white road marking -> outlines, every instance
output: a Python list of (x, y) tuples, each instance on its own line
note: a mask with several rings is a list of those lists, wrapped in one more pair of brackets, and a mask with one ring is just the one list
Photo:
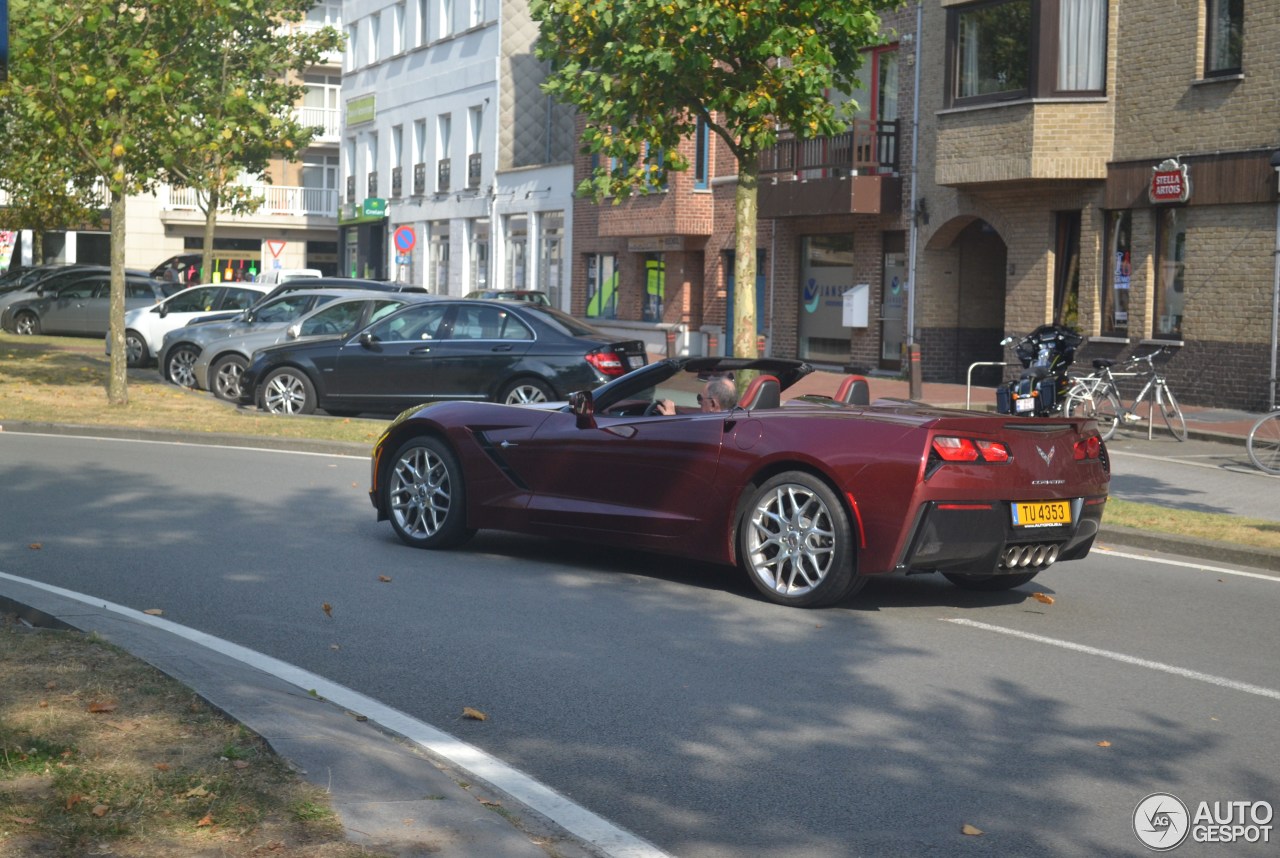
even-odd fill
[(608, 821), (498, 759), (444, 731), (342, 685), (288, 663), (188, 627), (120, 605), (44, 583), (0, 572), (0, 578), (40, 589), (181, 637), (290, 683), (305, 692), (311, 692), (347, 710), (358, 713), (416, 743), (504, 791), (572, 833), (599, 848), (609, 858), (672, 858), (666, 852)]
[(944, 618), (944, 621), (957, 625), (988, 631), (1115, 661), (1202, 682), (1275, 700), (1280, 701), (1280, 691), (1237, 681), (1226, 678), (1072, 642), (1006, 628), (976, 621), (959, 618)]
[[(6, 431), (0, 424), (0, 435), (10, 435), (54, 439), (70, 439), (188, 447), (197, 447), (203, 449), (221, 449), (245, 452), (256, 452), (362, 460), (368, 460), (369, 454), (360, 455), (345, 453), (295, 450), (265, 446), (246, 446), (204, 442), (192, 442), (143, 438), (126, 438), (92, 435), (14, 431)], [(292, 439), (280, 438), (281, 443)], [(370, 443), (369, 448), (371, 452), (374, 444)], [(333, 443), (350, 443), (334, 441)]]
[(1280, 576), (1225, 568), (1190, 562), (1173, 560), (1145, 555), (1132, 554), (1095, 545), (1092, 551), (1116, 557), (1163, 564), (1228, 575), (1263, 580), (1275, 583), (1280, 583)]

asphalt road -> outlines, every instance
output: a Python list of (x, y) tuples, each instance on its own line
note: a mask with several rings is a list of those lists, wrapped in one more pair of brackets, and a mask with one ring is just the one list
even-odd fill
[[(1209, 565), (1096, 552), (1088, 560), (1057, 565), (1020, 591), (991, 595), (965, 593), (933, 577), (875, 582), (845, 607), (804, 612), (765, 604), (733, 570), (486, 532), (460, 551), (436, 554), (403, 547), (368, 504), (366, 459), (211, 447), (2, 433), (0, 437), (0, 570), (145, 610), (323, 675), (479, 746), (615, 823), (683, 858), (839, 858), (856, 855), (1146, 855), (1131, 826), (1135, 806), (1149, 793), (1171, 792), (1186, 802), (1280, 801), (1280, 578)], [(1177, 855), (1274, 855), (1275, 831), (1269, 845), (1183, 845)], [(463, 706), (486, 713), (484, 723), (462, 718)]]

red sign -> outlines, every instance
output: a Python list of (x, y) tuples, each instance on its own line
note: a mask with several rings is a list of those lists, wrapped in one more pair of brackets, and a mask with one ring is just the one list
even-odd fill
[(1150, 203), (1184, 203), (1188, 201), (1191, 189), (1187, 166), (1171, 159), (1153, 168), (1153, 173), (1148, 193)]
[(273, 258), (278, 258), (285, 247), (286, 242), (282, 240), (267, 240), (266, 243), (269, 251)]
[(402, 253), (407, 253), (411, 251), (416, 243), (416, 234), (412, 227), (406, 226), (401, 226), (395, 230), (393, 237), (393, 242), (397, 249)]

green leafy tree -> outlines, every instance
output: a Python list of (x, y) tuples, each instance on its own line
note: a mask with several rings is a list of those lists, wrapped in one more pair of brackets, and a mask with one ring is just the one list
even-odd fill
[(41, 137), (40, 129), (23, 128), (19, 122), (4, 121), (8, 118), (0, 113), (0, 191), (4, 192), (3, 204), (0, 208), (0, 228), (11, 230), (30, 229), (33, 236), (32, 254), (36, 265), (43, 261), (42, 235), (49, 230), (77, 223), (98, 228), (103, 226), (102, 209), (105, 202), (93, 185), (94, 175), (73, 165), (69, 168), (62, 164), (43, 147), (30, 145), (28, 140)]
[(700, 119), (724, 142), (737, 160), (734, 355), (755, 355), (755, 309), (757, 192), (760, 154), (776, 143), (781, 128), (805, 139), (844, 131), (844, 124), (826, 97), (828, 89), (855, 92), (863, 48), (881, 42), (879, 11), (897, 8), (902, 0), (566, 0), (530, 0), (531, 15), (542, 24), (536, 55), (552, 65), (544, 90), (576, 108), (587, 123), (582, 138), (584, 150), (599, 156), (599, 166), (578, 191), (598, 201), (609, 195), (617, 201), (661, 187), (667, 171), (688, 168), (677, 146), (693, 134)]
[(10, 0), (11, 40), (9, 80), (3, 91), (3, 111), (18, 127), (41, 136), (26, 140), (28, 147), (43, 147), (55, 169), (72, 175), (93, 174), (109, 201), (111, 225), (110, 368), (106, 393), (112, 406), (128, 402), (123, 324), (126, 199), (155, 186), (166, 152), (172, 148), (171, 119), (174, 105), (190, 101), (185, 89), (190, 54), (200, 46), (192, 41), (192, 23), (211, 13), (218, 0), (153, 0), (146, 2), (103, 0)]
[[(319, 129), (301, 124), (296, 108), (305, 90), (297, 75), (320, 60), (326, 53), (342, 49), (344, 37), (331, 26), (307, 31), (299, 26), (315, 0), (242, 0), (234, 5), (225, 3), (219, 14), (194, 22), (202, 48), (191, 60), (192, 104), (174, 104), (174, 145), (165, 161), (165, 172), (171, 184), (193, 188), (205, 220), (202, 269), (212, 272), (213, 241), (218, 213), (246, 214), (254, 211), (264, 200), (241, 183), (242, 177), (251, 176), (264, 183), (269, 181), (267, 171), (273, 158), (297, 159)], [(182, 114), (194, 109), (194, 117)]]

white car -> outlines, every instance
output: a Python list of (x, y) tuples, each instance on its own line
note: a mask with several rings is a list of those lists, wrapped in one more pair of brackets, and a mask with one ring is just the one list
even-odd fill
[[(272, 284), (236, 282), (232, 283), (199, 285), (187, 288), (151, 306), (128, 311), (125, 316), (127, 365), (131, 367), (143, 366), (155, 360), (167, 332), (186, 326), (200, 318), (223, 313), (227, 318), (251, 306), (273, 288)], [(110, 353), (110, 340), (106, 347)]]

